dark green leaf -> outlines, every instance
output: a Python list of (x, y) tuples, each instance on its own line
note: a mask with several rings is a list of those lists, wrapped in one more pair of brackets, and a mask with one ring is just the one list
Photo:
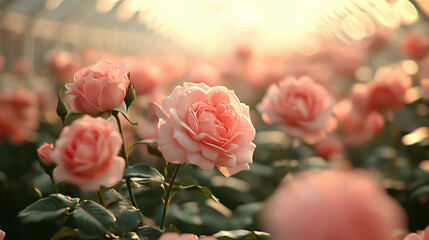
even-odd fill
[(106, 208), (112, 212), (116, 218), (116, 220), (114, 224), (112, 230), (115, 234), (122, 235), (126, 233), (134, 230), (141, 222), (142, 217), (140, 211), (130, 204), (130, 203), (122, 201), (117, 201), (119, 202), (114, 202), (108, 205)]
[(247, 240), (256, 240), (267, 239), (271, 236), (268, 233), (256, 231), (238, 230), (234, 230), (232, 231), (221, 231), (213, 235), (213, 237), (217, 238), (219, 240), (230, 240), (234, 239)]
[(40, 199), (26, 208), (20, 212), (18, 216), (22, 222), (26, 223), (55, 220), (60, 218), (64, 216), (69, 210), (75, 207), (79, 200), (79, 199), (75, 198), (71, 198), (60, 194), (53, 194), (47, 198)]
[(175, 232), (181, 234), (181, 231), (175, 227), (175, 226), (171, 224), (165, 231), (166, 232)]
[(147, 240), (145, 239), (139, 238), (139, 236), (134, 232), (129, 232), (125, 234), (123, 235), (125, 236), (120, 237), (119, 240)]
[(50, 240), (56, 240), (60, 239), (64, 237), (77, 236), (77, 234), (74, 229), (67, 226), (63, 227), (62, 227), (58, 232), (54, 234)]
[(141, 226), (135, 231), (139, 236), (144, 237), (145, 237), (149, 240), (158, 240), (161, 235), (163, 234), (162, 230), (161, 230), (158, 228), (147, 226)]
[(128, 177), (133, 178), (131, 177), (135, 177), (142, 178), (139, 180), (146, 179), (149, 181), (165, 182), (164, 176), (155, 168), (142, 164), (137, 164), (125, 169), (124, 174), (124, 178)]
[(197, 181), (189, 178), (182, 178), (184, 179), (180, 179), (175, 181), (175, 185), (184, 186), (194, 185), (198, 186), (199, 185)]
[(212, 199), (217, 202), (219, 202), (219, 199), (215, 196), (214, 196), (209, 188), (203, 186), (193, 185), (186, 185), (184, 186), (179, 186), (180, 190), (173, 195), (173, 196), (177, 194), (179, 192), (183, 190), (192, 191), (202, 195), (206, 198), (208, 199)]
[(65, 116), (64, 121), (64, 125), (69, 125), (74, 121), (80, 118), (84, 115), (86, 114), (82, 113), (79, 113), (75, 111), (71, 110), (73, 111), (67, 112), (69, 113)]
[(85, 233), (90, 234), (109, 234), (111, 233), (109, 229), (114, 223), (116, 219), (115, 219), (114, 215), (105, 208), (97, 203), (93, 201), (89, 200), (85, 200), (78, 205), (73, 212), (72, 216), (75, 224), (79, 229)]

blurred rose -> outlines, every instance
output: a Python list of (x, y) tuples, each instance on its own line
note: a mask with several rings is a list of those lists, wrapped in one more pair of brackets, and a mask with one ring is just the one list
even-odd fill
[(426, 229), (422, 231), (418, 231), (415, 233), (411, 233), (406, 236), (405, 236), (404, 240), (429, 240), (429, 226), (425, 228)]
[(169, 96), (163, 99), (161, 108), (157, 109), (157, 114), (160, 119), (159, 124), (159, 142), (158, 146), (167, 161), (174, 163), (183, 163), (188, 162), (203, 170), (212, 169), (215, 165), (226, 177), (243, 170), (249, 170), (249, 163), (252, 163), (252, 157), (255, 146), (252, 142), (255, 136), (255, 130), (250, 119), (248, 106), (240, 102), (233, 91), (220, 86), (210, 87), (204, 84), (197, 84), (185, 82), (183, 86), (177, 86)]
[(374, 136), (378, 134), (384, 126), (384, 119), (382, 115), (378, 112), (372, 112), (368, 114), (364, 112), (354, 109), (351, 101), (347, 99), (340, 102), (335, 106), (334, 111), (335, 115), (336, 115), (341, 127), (342, 136), (345, 144), (349, 146), (359, 146), (364, 144), (371, 140)]
[(410, 32), (401, 39), (400, 46), (402, 52), (406, 57), (420, 59), (424, 58), (426, 54), (427, 42), (425, 36), (415, 32)]
[(55, 143), (55, 148), (51, 155), (52, 159), (57, 165), (54, 171), (54, 175), (57, 180), (74, 184), (80, 187), (84, 191), (98, 191), (101, 185), (111, 185), (122, 179), (125, 163), (124, 159), (117, 156), (122, 144), (122, 139), (118, 132), (115, 124), (99, 117), (95, 119), (85, 114), (85, 116), (73, 122), (70, 126), (66, 126)]
[(216, 240), (216, 238), (208, 236), (201, 236), (200, 238), (197, 236), (193, 234), (186, 233), (182, 234), (179, 235), (178, 233), (170, 232), (162, 234), (159, 240)]
[(105, 60), (101, 60), (95, 64), (82, 69), (75, 73), (74, 78), (74, 83), (67, 83), (65, 86), (67, 90), (66, 94), (72, 95), (72, 107), (78, 111), (84, 113), (94, 114), (118, 107), (124, 99), (130, 82), (126, 74), (126, 69), (124, 65), (116, 65), (115, 63)]
[(42, 144), (37, 150), (37, 155), (38, 153), (39, 158), (45, 162), (47, 166), (51, 166), (51, 159), (50, 155), (54, 148), (54, 146), (51, 142), (51, 144), (47, 143)]
[(382, 112), (383, 111), (399, 110), (402, 106), (404, 101), (405, 94), (407, 89), (411, 87), (411, 78), (406, 74), (397, 66), (390, 66), (388, 67), (380, 68), (376, 73), (373, 81), (368, 83), (369, 92), (367, 108), (367, 112), (376, 111)]
[(390, 38), (391, 40), (391, 35), (390, 31), (386, 31), (380, 30), (374, 33), (370, 40), (369, 46), (369, 49), (374, 50), (378, 50), (382, 49), (389, 44)]
[(136, 94), (139, 95), (150, 94), (161, 82), (163, 80), (162, 69), (158, 66), (152, 63), (146, 62), (140, 64), (136, 64), (131, 68), (130, 73), (131, 83), (132, 81)]
[(217, 69), (210, 65), (205, 63), (200, 63), (193, 65), (190, 70), (188, 76), (188, 80), (189, 82), (198, 83), (204, 83), (210, 86), (214, 86), (219, 81), (220, 77), (220, 75)]
[(422, 90), (422, 97), (423, 101), (429, 101), (429, 79), (427, 78), (423, 79), (422, 79), (420, 83)]
[(326, 133), (334, 129), (336, 125), (335, 120), (332, 115), (332, 111), (334, 104), (334, 100), (325, 89), (313, 81), (308, 77), (303, 77), (296, 79), (293, 77), (287, 77), (278, 84), (271, 84), (261, 103), (257, 105), (257, 109), (266, 123), (279, 123), (278, 128), (294, 137), (297, 137), (310, 144), (315, 143), (325, 137)]
[(362, 48), (358, 46), (347, 45), (337, 44), (331, 44), (333, 45), (328, 45), (318, 54), (320, 55), (330, 62), (334, 70), (338, 73), (345, 76), (353, 76), (356, 70), (360, 67), (364, 65), (367, 57), (367, 52)]
[(303, 172), (283, 182), (272, 196), (267, 199), (265, 207), (262, 212), (260, 222), (271, 234), (271, 239), (276, 240), (290, 239), (297, 240), (330, 240), (334, 239), (349, 240), (391, 240), (393, 232), (398, 229), (404, 229), (406, 216), (404, 211), (396, 201), (387, 194), (380, 184), (366, 172), (357, 170), (353, 171), (326, 170), (317, 172)]
[(29, 69), (29, 64), (28, 60), (24, 57), (21, 57), (17, 59), (12, 63), (12, 69), (14, 73), (21, 74), (27, 73)]
[(14, 143), (20, 143), (24, 141), (29, 140), (31, 136), (39, 126), (39, 114), (37, 97), (30, 91), (23, 88), (18, 88), (14, 90), (2, 90), (0, 93), (0, 139), (6, 139)]
[(4, 231), (0, 230), (0, 240), (3, 240), (5, 236), (6, 235)]
[(341, 154), (344, 150), (344, 144), (336, 135), (330, 134), (325, 138), (317, 143), (314, 147), (315, 149), (316, 155), (323, 157), (323, 158), (328, 160), (333, 156), (336, 154)]
[(2, 70), (5, 64), (5, 60), (3, 56), (1, 54), (0, 57), (0, 72)]
[(70, 82), (73, 76), (73, 73), (78, 69), (78, 65), (77, 60), (73, 58), (71, 53), (67, 51), (59, 49), (53, 49), (49, 51), (48, 51), (45, 56), (45, 60), (48, 66), (54, 74), (55, 74), (59, 77), (61, 81), (66, 82)]

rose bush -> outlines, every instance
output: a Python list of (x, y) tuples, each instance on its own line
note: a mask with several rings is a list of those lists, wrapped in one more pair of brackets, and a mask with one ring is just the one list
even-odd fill
[(126, 75), (126, 70), (125, 65), (117, 65), (111, 61), (101, 60), (95, 64), (80, 70), (74, 74), (74, 83), (67, 83), (65, 86), (67, 90), (66, 94), (72, 95), (72, 107), (79, 112), (84, 113), (95, 114), (118, 107), (125, 98), (130, 81)]
[(157, 108), (157, 114), (160, 119), (159, 124), (159, 140), (158, 147), (167, 161), (174, 163), (183, 163), (187, 162), (205, 170), (211, 169), (216, 165), (220, 172), (226, 176), (230, 176), (240, 171), (249, 169), (249, 163), (252, 163), (252, 156), (256, 145), (252, 142), (255, 136), (255, 130), (250, 119), (249, 107), (239, 101), (234, 92), (221, 86), (209, 87), (205, 84), (197, 84), (185, 82), (182, 86), (177, 86), (170, 95), (162, 100), (162, 107)]
[(87, 115), (75, 121), (69, 126), (65, 127), (58, 138), (55, 143), (55, 147), (51, 155), (52, 160), (58, 165), (54, 170), (54, 175), (56, 180), (71, 183), (77, 185), (84, 191), (97, 191), (101, 185), (111, 185), (122, 179), (125, 163), (124, 159), (117, 155), (121, 147), (122, 141), (121, 137), (114, 124), (102, 118), (93, 118)]
[(297, 79), (293, 77), (287, 77), (278, 84), (272, 84), (268, 89), (261, 103), (256, 107), (265, 122), (270, 124), (275, 123), (279, 124), (278, 128), (294, 137), (297, 137), (308, 143), (312, 144), (324, 138), (327, 132), (331, 131), (335, 128), (336, 122), (332, 115), (334, 100), (326, 90), (306, 76)]

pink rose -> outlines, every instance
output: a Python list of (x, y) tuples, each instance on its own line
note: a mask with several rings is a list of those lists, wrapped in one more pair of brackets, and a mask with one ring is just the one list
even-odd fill
[(334, 135), (328, 135), (326, 138), (320, 141), (314, 146), (316, 154), (317, 155), (323, 157), (323, 158), (328, 160), (333, 156), (336, 154), (341, 154), (344, 150), (344, 144), (338, 136)]
[(420, 59), (424, 58), (426, 54), (427, 42), (426, 38), (422, 35), (415, 32), (410, 32), (401, 39), (400, 46), (402, 52), (406, 57)]
[(143, 64), (137, 64), (130, 70), (131, 76), (131, 81), (133, 82), (135, 91), (137, 95), (143, 95), (152, 93), (158, 86), (163, 80), (162, 69), (158, 66), (152, 63), (147, 62), (143, 62)]
[(14, 73), (20, 74), (24, 74), (28, 72), (29, 68), (29, 62), (26, 57), (21, 57), (17, 59), (12, 63), (12, 69)]
[(234, 92), (221, 86), (209, 87), (205, 84), (197, 84), (185, 82), (182, 86), (177, 86), (170, 95), (162, 100), (162, 108), (157, 108), (157, 114), (160, 119), (158, 127), (159, 135), (158, 147), (167, 161), (174, 163), (183, 163), (188, 162), (204, 170), (212, 169), (215, 164), (223, 175), (229, 176), (243, 170), (248, 170), (252, 159), (253, 152), (256, 146), (253, 142), (255, 131), (249, 116), (249, 107), (239, 101)]
[(170, 232), (162, 234), (159, 240), (216, 240), (216, 238), (209, 236), (201, 236), (200, 238), (197, 236), (196, 235), (187, 233), (181, 234), (176, 233), (172, 232)]
[(316, 172), (302, 172), (291, 178), (285, 178), (273, 195), (269, 197), (261, 214), (261, 223), (271, 234), (271, 240), (291, 239), (296, 240), (326, 240), (330, 239), (353, 240), (391, 240), (393, 232), (398, 229), (404, 229), (406, 225), (406, 216), (404, 211), (396, 201), (388, 195), (380, 184), (365, 171), (357, 171), (324, 170)]
[(118, 132), (115, 124), (109, 121), (99, 117), (95, 119), (85, 114), (85, 116), (73, 122), (70, 126), (66, 126), (61, 133), (55, 144), (55, 148), (51, 155), (52, 160), (58, 165), (54, 170), (54, 176), (58, 181), (62, 181), (74, 184), (78, 186), (84, 191), (97, 191), (101, 185), (111, 185), (122, 179), (125, 163), (124, 159), (117, 155), (121, 147), (122, 141), (120, 134)]
[(22, 88), (18, 88), (13, 90), (4, 90), (0, 91), (0, 139), (6, 139), (13, 143), (17, 144), (30, 139), (39, 126), (39, 113), (37, 97), (34, 93)]
[(422, 79), (420, 83), (422, 90), (422, 97), (423, 101), (424, 101), (428, 102), (429, 100), (429, 78), (424, 78), (426, 79)]
[(429, 226), (425, 228), (426, 229), (422, 231), (418, 231), (415, 233), (411, 233), (405, 236), (404, 240), (429, 240)]
[(37, 150), (37, 153), (41, 160), (43, 160), (46, 164), (47, 166), (51, 166), (51, 159), (50, 155), (54, 148), (54, 145), (52, 144), (44, 143), (44, 144), (40, 146)]
[(271, 84), (261, 103), (257, 105), (257, 109), (266, 123), (279, 123), (279, 129), (310, 144), (312, 144), (324, 138), (326, 133), (334, 129), (336, 124), (335, 120), (332, 115), (332, 111), (334, 104), (334, 100), (325, 89), (313, 81), (308, 77), (305, 76), (298, 79), (291, 77), (287, 77), (278, 84)]
[(405, 94), (407, 89), (411, 87), (411, 78), (406, 74), (397, 66), (392, 66), (388, 67), (380, 68), (375, 75), (374, 80), (368, 83), (369, 93), (367, 104), (367, 112), (376, 111), (385, 111), (398, 110), (402, 107), (404, 100)]
[(67, 90), (66, 94), (72, 95), (72, 107), (78, 111), (84, 113), (94, 114), (118, 107), (124, 99), (130, 82), (126, 74), (126, 70), (125, 65), (116, 65), (115, 63), (105, 60), (101, 60), (95, 64), (82, 69), (75, 73), (74, 78), (74, 83), (67, 83), (65, 86)]
[(220, 76), (219, 72), (216, 68), (211, 65), (204, 63), (198, 63), (198, 64), (193, 65), (189, 72), (188, 77), (188, 81), (195, 83), (204, 83), (210, 86), (214, 85), (220, 80)]
[(4, 231), (0, 230), (0, 240), (3, 240), (5, 236), (6, 235)]

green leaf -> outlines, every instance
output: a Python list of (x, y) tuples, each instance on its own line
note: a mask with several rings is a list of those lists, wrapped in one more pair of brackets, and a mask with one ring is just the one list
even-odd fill
[(115, 234), (122, 235), (133, 230), (138, 227), (141, 222), (142, 217), (140, 211), (133, 206), (127, 202), (121, 201), (117, 201), (119, 202), (114, 202), (108, 205), (107, 209), (111, 211), (117, 219), (113, 225), (112, 230)]
[(72, 198), (59, 194), (51, 194), (48, 198), (44, 198), (37, 201), (32, 204), (20, 212), (18, 216), (22, 222), (27, 223), (32, 223), (42, 221), (47, 221), (56, 220), (66, 215), (69, 210), (75, 207), (79, 200), (78, 198)]
[(198, 186), (199, 185), (197, 181), (190, 178), (182, 178), (184, 179), (180, 179), (175, 181), (175, 185), (184, 186), (194, 185)]
[(77, 234), (73, 228), (67, 226), (63, 226), (58, 232), (54, 234), (50, 240), (57, 240), (62, 238), (65, 237), (77, 236)]
[(181, 191), (185, 190), (195, 192), (202, 195), (206, 198), (208, 199), (212, 199), (217, 202), (219, 202), (219, 199), (215, 196), (214, 196), (209, 188), (203, 186), (195, 185), (186, 185), (184, 186), (179, 186), (179, 191), (175, 193), (172, 197), (177, 194)]
[(140, 237), (144, 237), (148, 239), (149, 240), (158, 240), (163, 233), (163, 231), (158, 228), (147, 226), (141, 226), (135, 231)]
[(84, 115), (86, 114), (82, 113), (79, 113), (73, 110), (69, 112), (68, 113), (65, 117), (64, 120), (64, 125), (68, 126), (69, 125), (74, 121), (80, 118)]
[(139, 238), (138, 234), (134, 232), (129, 232), (123, 235), (123, 236), (118, 239), (120, 240), (147, 240), (145, 239)]
[(234, 230), (230, 231), (221, 231), (213, 235), (213, 237), (217, 238), (219, 240), (230, 240), (234, 239), (247, 240), (257, 240), (268, 239), (270, 236), (270, 234), (263, 232), (257, 231), (237, 230)]
[(163, 175), (155, 168), (142, 164), (137, 164), (125, 169), (124, 172), (124, 178), (131, 177), (129, 178), (136, 177), (141, 178), (140, 181), (143, 179), (147, 179), (147, 181), (149, 181), (164, 182), (165, 180)]
[(105, 208), (97, 203), (93, 201), (89, 200), (85, 200), (78, 205), (73, 212), (72, 216), (75, 224), (79, 229), (85, 233), (90, 234), (109, 234), (111, 233), (109, 229), (114, 223), (116, 219), (114, 215)]
[(175, 225), (170, 224), (170, 226), (165, 230), (166, 234), (168, 232), (175, 232), (181, 234), (181, 231), (174, 226)]

